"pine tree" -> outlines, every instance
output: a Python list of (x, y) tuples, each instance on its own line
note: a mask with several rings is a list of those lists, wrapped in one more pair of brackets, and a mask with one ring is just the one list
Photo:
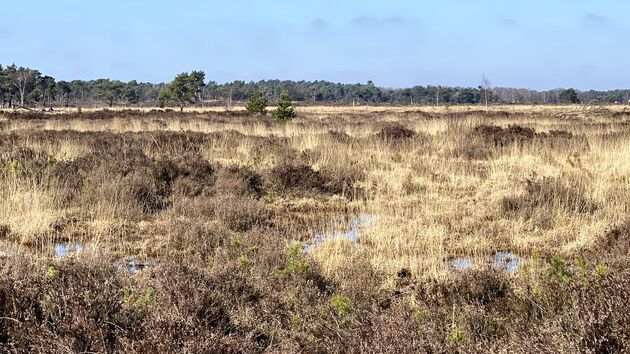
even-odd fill
[(280, 96), (278, 100), (278, 107), (275, 114), (276, 121), (280, 122), (284, 122), (292, 120), (296, 115), (292, 102), (288, 93), (284, 92)]
[(267, 99), (265, 98), (260, 90), (257, 90), (250, 96), (246, 104), (247, 111), (251, 114), (260, 114), (264, 115), (266, 112), (267, 103)]

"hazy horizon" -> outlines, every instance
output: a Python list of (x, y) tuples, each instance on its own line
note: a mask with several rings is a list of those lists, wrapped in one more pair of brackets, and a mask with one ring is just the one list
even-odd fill
[(485, 1), (482, 5), (452, 0), (426, 4), (407, 1), (290, 2), (280, 1), (268, 4), (243, 1), (215, 4), (192, 0), (175, 2), (139, 0), (131, 1), (114, 0), (105, 4), (65, 0), (48, 3), (27, 0), (5, 4), (4, 12), (10, 14), (0, 26), (0, 63), (33, 67), (60, 80), (111, 78), (125, 81), (168, 82), (180, 71), (205, 70), (207, 79), (222, 82), (237, 80), (322, 80), (345, 83), (364, 83), (371, 79), (377, 86), (393, 88), (434, 85), (476, 87), (484, 74), (494, 86), (543, 90), (571, 87), (582, 90), (624, 89), (630, 80), (630, 72), (622, 70), (630, 51), (630, 28), (626, 14), (630, 9), (630, 3), (611, 1), (594, 3), (586, 1), (557, 1), (552, 4), (540, 0), (505, 3), (497, 0)]

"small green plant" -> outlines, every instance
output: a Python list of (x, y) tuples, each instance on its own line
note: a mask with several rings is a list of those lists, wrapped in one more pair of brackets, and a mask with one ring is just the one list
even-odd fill
[(543, 292), (543, 288), (539, 286), (535, 285), (537, 286), (533, 286), (532, 291), (532, 293), (536, 296), (540, 296)]
[(263, 94), (259, 89), (250, 96), (246, 104), (246, 110), (251, 114), (262, 115), (266, 114), (267, 100), (263, 95)]
[(466, 336), (465, 332), (455, 325), (451, 325), (447, 334), (447, 340), (451, 342), (456, 343), (458, 344), (463, 342), (465, 340)]
[(552, 274), (558, 279), (566, 282), (570, 280), (572, 274), (568, 270), (565, 261), (559, 257), (555, 256), (551, 256), (549, 259), (549, 263), (552, 268)]
[(262, 165), (263, 161), (263, 157), (258, 155), (257, 155), (252, 158), (252, 166), (256, 166), (255, 167)]
[(241, 255), (239, 259), (240, 262), (243, 267), (248, 268), (252, 266), (253, 264), (253, 263), (250, 259), (243, 255)]
[(350, 313), (352, 309), (352, 303), (349, 298), (341, 294), (336, 294), (330, 301), (331, 306), (335, 311), (339, 317), (344, 317)]
[(11, 161), (6, 162), (4, 165), (0, 165), (0, 171), (6, 174), (14, 174), (18, 172), (20, 167), (19, 162), (11, 160)]
[(155, 289), (154, 289), (150, 287), (146, 290), (144, 294), (138, 297), (135, 302), (137, 306), (141, 307), (145, 309), (150, 309), (154, 308), (156, 301), (156, 294)]
[(127, 302), (131, 297), (133, 292), (132, 291), (129, 287), (123, 287), (122, 289), (123, 297)]
[(266, 192), (262, 198), (262, 201), (266, 204), (271, 204), (274, 202), (275, 198), (275, 197), (274, 193), (272, 189), (268, 189), (264, 191)]
[(128, 287), (122, 287), (122, 294), (125, 302), (134, 309), (137, 313), (143, 313), (149, 310), (154, 308), (156, 303), (156, 292), (154, 288), (150, 287), (145, 290), (144, 294), (137, 296), (134, 295), (134, 291)]
[(281, 278), (286, 278), (290, 276), (291, 275), (290, 271), (286, 268), (283, 268), (279, 270), (278, 269), (277, 276)]
[(606, 265), (602, 264), (597, 264), (593, 272), (597, 277), (602, 278), (606, 275), (608, 271)]
[(295, 324), (299, 324), (302, 323), (303, 320), (302, 319), (299, 315), (295, 314), (293, 315), (291, 315), (291, 322)]
[(301, 259), (301, 254), (304, 248), (304, 243), (297, 243), (290, 246), (287, 252), (287, 266), (278, 271), (278, 276), (283, 277), (287, 277), (295, 273), (302, 272), (308, 270), (310, 266), (308, 262)]
[(57, 163), (58, 162), (56, 158), (52, 155), (49, 154), (47, 157), (47, 162), (49, 165), (53, 165)]
[(281, 123), (289, 121), (296, 117), (296, 113), (293, 107), (292, 102), (290, 98), (288, 93), (284, 92), (280, 96), (278, 100), (278, 105), (277, 109), (275, 113), (275, 117), (276, 121)]
[(396, 163), (401, 163), (403, 159), (403, 158), (401, 154), (397, 152), (391, 158), (392, 161)]
[(575, 260), (576, 264), (581, 271), (583, 272), (587, 272), (589, 267), (589, 263), (588, 262), (585, 258), (580, 255), (579, 255), (575, 257)]
[(430, 318), (431, 316), (430, 312), (426, 309), (422, 309), (415, 312), (414, 317), (415, 321), (419, 323), (423, 322), (425, 320)]
[(575, 257), (575, 261), (577, 268), (577, 276), (581, 281), (584, 286), (587, 287), (589, 286), (589, 279), (588, 275), (589, 267), (589, 263), (585, 258), (580, 255), (579, 255)]
[(293, 259), (297, 258), (301, 251), (302, 249), (303, 251), (304, 245), (301, 243), (296, 243), (292, 245), (291, 245), (288, 250), (288, 255), (289, 259)]
[(154, 288), (149, 288), (141, 295), (135, 296), (132, 289), (126, 287), (122, 289), (123, 295), (124, 300), (126, 305), (137, 316), (143, 316), (149, 311), (155, 308), (156, 302), (156, 292)]
[(46, 276), (47, 278), (52, 280), (55, 279), (59, 276), (59, 271), (55, 266), (51, 266), (47, 269)]

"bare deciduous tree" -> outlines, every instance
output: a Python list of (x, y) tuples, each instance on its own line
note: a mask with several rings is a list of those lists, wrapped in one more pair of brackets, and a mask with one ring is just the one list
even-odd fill
[(12, 78), (12, 82), (18, 91), (20, 107), (24, 107), (25, 100), (29, 86), (33, 84), (36, 72), (36, 71), (31, 69), (20, 67), (15, 72)]
[(491, 89), (491, 84), (490, 82), (484, 74), (482, 77), (481, 86), (480, 84), (479, 88), (483, 93), (484, 100), (486, 108), (486, 110), (488, 109), (489, 95), (489, 93)]

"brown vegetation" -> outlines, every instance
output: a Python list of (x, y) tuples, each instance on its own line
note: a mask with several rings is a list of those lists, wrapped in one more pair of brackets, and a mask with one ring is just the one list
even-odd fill
[(28, 112), (0, 115), (0, 270), (0, 352), (486, 352), (626, 352), (630, 345), (630, 277), (629, 270), (630, 148), (627, 116), (609, 114), (567, 118), (549, 113), (550, 108), (508, 111), (406, 111), (374, 108), (361, 111), (305, 110), (293, 121), (279, 126), (244, 113), (137, 111), (94, 111), (73, 114)]

